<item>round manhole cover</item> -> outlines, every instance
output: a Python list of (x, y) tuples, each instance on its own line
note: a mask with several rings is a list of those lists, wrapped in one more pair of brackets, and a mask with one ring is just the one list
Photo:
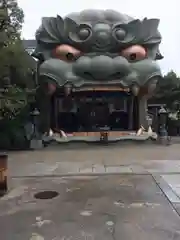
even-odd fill
[(35, 198), (38, 199), (52, 199), (58, 196), (60, 194), (58, 192), (54, 191), (41, 191), (43, 192), (39, 192), (34, 195)]

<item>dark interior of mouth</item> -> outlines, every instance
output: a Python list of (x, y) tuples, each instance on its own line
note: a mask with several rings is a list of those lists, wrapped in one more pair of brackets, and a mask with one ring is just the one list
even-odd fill
[(62, 130), (67, 133), (82, 132), (95, 132), (105, 128), (112, 131), (123, 131), (136, 130), (138, 127), (138, 100), (134, 96), (124, 89), (112, 89), (106, 92), (105, 88), (101, 90), (97, 88), (94, 91), (85, 89), (87, 90), (76, 92), (74, 92), (66, 98), (62, 95), (57, 93), (53, 96), (52, 101), (51, 128), (51, 129), (55, 131)]

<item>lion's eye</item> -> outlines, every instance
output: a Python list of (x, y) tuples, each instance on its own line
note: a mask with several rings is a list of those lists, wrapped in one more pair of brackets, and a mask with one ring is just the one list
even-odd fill
[(64, 61), (70, 62), (74, 61), (80, 56), (81, 52), (77, 49), (69, 45), (61, 45), (57, 47), (56, 46), (55, 53), (56, 54), (54, 54), (56, 58), (58, 58)]
[(75, 54), (68, 52), (66, 55), (66, 57), (68, 61), (72, 61), (76, 60), (76, 56), (77, 57)]
[(121, 52), (121, 55), (125, 57), (128, 61), (137, 61), (145, 59), (147, 55), (146, 49), (143, 47), (139, 45), (135, 45), (130, 47), (129, 47), (125, 49)]

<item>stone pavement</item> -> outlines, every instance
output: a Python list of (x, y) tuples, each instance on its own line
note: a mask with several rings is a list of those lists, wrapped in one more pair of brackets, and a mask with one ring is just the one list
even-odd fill
[(2, 240), (83, 240), (87, 239), (96, 240), (114, 240), (118, 239), (129, 240), (140, 239), (155, 240), (180, 240), (180, 163), (179, 144), (175, 144), (168, 147), (141, 144), (134, 145), (111, 144), (107, 146), (89, 145), (71, 145), (47, 148), (41, 151), (27, 152), (19, 152), (9, 153), (9, 183), (10, 189), (9, 193), (0, 199), (0, 231)]
[(136, 146), (117, 144), (111, 144), (107, 146), (89, 145), (70, 145), (47, 148), (37, 151), (15, 152), (9, 154), (9, 175), (12, 177), (31, 177), (36, 176), (40, 177), (47, 176), (59, 176), (79, 174), (106, 174), (119, 173), (128, 174), (135, 173), (133, 174), (162, 173), (180, 173), (180, 145), (176, 144), (171, 146), (165, 147), (154, 145), (149, 145), (140, 144)]

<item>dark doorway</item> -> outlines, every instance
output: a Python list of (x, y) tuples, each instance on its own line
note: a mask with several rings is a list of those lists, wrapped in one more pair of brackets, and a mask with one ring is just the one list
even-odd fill
[[(133, 113), (131, 117), (129, 111), (129, 107), (128, 100), (131, 96), (126, 94), (115, 97), (112, 93), (110, 96), (87, 96), (89, 95), (72, 97), (71, 95), (68, 99), (65, 99), (61, 96), (55, 96), (52, 98), (51, 129), (60, 129), (68, 133), (77, 132), (84, 132), (99, 131), (101, 128), (106, 127), (112, 131), (120, 131), (137, 130), (139, 126), (138, 98), (134, 96), (133, 105)], [(131, 129), (129, 129), (129, 118), (132, 117), (132, 125)], [(113, 104), (113, 108), (111, 107)]]

